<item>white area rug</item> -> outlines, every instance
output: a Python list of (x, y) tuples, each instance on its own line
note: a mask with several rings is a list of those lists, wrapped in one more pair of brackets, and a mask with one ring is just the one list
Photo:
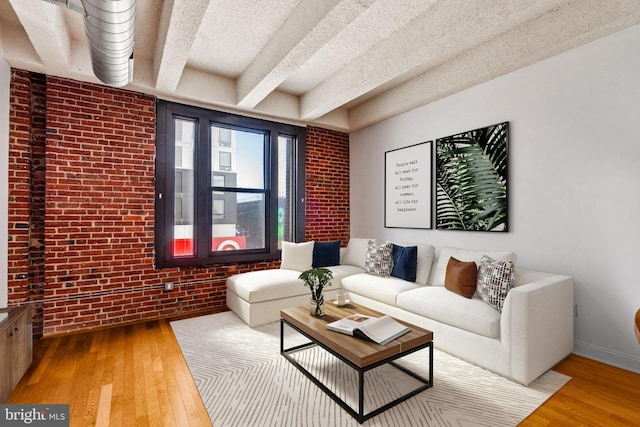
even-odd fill
[[(280, 354), (280, 322), (251, 329), (230, 311), (217, 314), (170, 322), (199, 391), (215, 427), (268, 426), (356, 426), (360, 424), (308, 379)], [(529, 386), (525, 387), (434, 349), (434, 386), (362, 424), (366, 426), (516, 426), (571, 378), (550, 370)], [(316, 348), (295, 353), (296, 359), (353, 407), (357, 407), (356, 372), (322, 349)], [(417, 381), (393, 367), (386, 365), (365, 373), (365, 413), (416, 387)], [(401, 359), (400, 364), (421, 375), (428, 377), (428, 348)], [(305, 342), (305, 338), (285, 325), (285, 348)]]

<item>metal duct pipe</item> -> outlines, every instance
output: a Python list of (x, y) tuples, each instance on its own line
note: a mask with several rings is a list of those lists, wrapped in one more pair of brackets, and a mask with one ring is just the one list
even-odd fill
[(86, 33), (89, 44), (93, 70), (96, 77), (106, 84), (117, 87), (125, 86), (132, 80), (133, 72), (133, 52), (134, 42), (135, 0), (45, 0), (49, 2), (68, 7), (69, 9), (83, 13)]

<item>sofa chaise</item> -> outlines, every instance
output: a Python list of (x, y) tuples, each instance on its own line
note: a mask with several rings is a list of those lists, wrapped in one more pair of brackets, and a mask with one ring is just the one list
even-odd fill
[[(442, 246), (436, 258), (434, 246), (423, 244), (377, 242), (373, 239), (351, 238), (347, 247), (338, 250), (338, 259), (325, 266), (333, 272), (332, 286), (325, 288), (325, 297), (328, 301), (334, 298), (339, 289), (345, 290), (352, 301), (434, 332), (434, 344), (436, 348), (522, 384), (527, 385), (573, 352), (574, 317), (573, 279), (568, 276), (515, 269), (516, 254), (510, 252), (482, 251)], [(312, 248), (328, 243), (312, 242), (294, 244), (284, 243), (281, 268), (237, 274), (227, 279), (227, 306), (251, 327), (279, 320), (280, 309), (309, 303), (309, 292), (297, 276), (317, 262)], [(458, 278), (455, 267), (460, 267), (472, 275), (474, 282), (490, 282), (501, 275), (510, 279), (510, 286), (501, 295), (487, 294), (486, 286), (468, 290), (451, 285), (453, 278)], [(381, 250), (392, 246), (394, 255), (410, 248), (415, 261), (406, 263), (406, 257), (395, 259), (391, 267), (380, 261), (372, 247)], [(510, 275), (507, 270), (492, 271), (492, 265), (511, 266)]]

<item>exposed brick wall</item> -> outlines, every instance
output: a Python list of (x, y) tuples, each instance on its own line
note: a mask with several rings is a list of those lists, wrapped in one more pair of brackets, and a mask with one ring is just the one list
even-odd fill
[(116, 321), (127, 321), (153, 316), (176, 302), (173, 298), (155, 299), (150, 295), (153, 284), (159, 284), (157, 274), (153, 269), (153, 251), (154, 197), (153, 179), (154, 174), (155, 102), (153, 97), (107, 87), (49, 77), (46, 86), (47, 110), (45, 246), (45, 294), (44, 329), (45, 334), (101, 325)]
[(344, 133), (310, 126), (307, 130), (306, 174), (306, 240), (328, 241), (341, 239), (344, 247), (349, 240), (350, 232), (349, 166), (349, 135)]
[[(241, 272), (278, 267), (279, 261), (245, 264), (231, 264), (202, 268), (175, 268), (156, 270), (153, 266), (154, 234), (155, 98), (128, 91), (52, 77), (40, 81), (30, 73), (14, 70), (12, 78), (11, 114), (9, 227), (10, 231), (9, 278), (9, 296), (11, 304), (43, 300), (43, 314), (39, 328), (44, 335), (48, 335), (200, 310), (227, 311), (225, 300), (225, 277)], [(349, 239), (348, 174), (348, 135), (311, 127), (308, 137), (307, 235), (318, 240)], [(46, 143), (44, 153), (33, 147), (42, 128), (41, 119), (32, 115), (46, 99)], [(28, 279), (21, 276), (30, 272), (30, 256), (43, 275), (44, 289), (31, 289)], [(45, 182), (43, 209), (33, 199), (41, 188)], [(176, 284), (175, 291), (165, 292), (162, 284), (171, 280)], [(44, 230), (44, 247), (37, 241), (40, 228)], [(43, 156), (46, 160), (44, 181), (40, 171)], [(319, 175), (327, 184), (317, 185)], [(44, 269), (41, 260), (38, 250), (44, 255)], [(30, 244), (30, 232), (37, 238)]]
[(8, 298), (9, 304), (21, 303), (31, 299), (29, 283), (30, 224), (31, 220), (31, 163), (32, 149), (31, 145), (32, 123), (31, 119), (32, 109), (32, 86), (31, 75), (26, 72), (12, 70), (10, 89), (9, 145), (8, 186), (9, 193), (8, 208), (8, 220), (9, 224), (8, 237)]

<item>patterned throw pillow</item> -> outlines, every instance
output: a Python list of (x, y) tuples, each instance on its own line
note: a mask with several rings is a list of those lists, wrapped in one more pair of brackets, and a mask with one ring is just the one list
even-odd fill
[(393, 265), (393, 260), (392, 253), (393, 245), (389, 242), (381, 244), (378, 244), (371, 240), (367, 243), (367, 248), (365, 264), (365, 272), (374, 275), (382, 277), (389, 277), (391, 273)]
[(477, 291), (483, 301), (501, 312), (503, 307), (504, 301), (509, 291), (515, 285), (515, 264), (511, 261), (497, 261), (484, 254), (478, 267), (477, 276)]

